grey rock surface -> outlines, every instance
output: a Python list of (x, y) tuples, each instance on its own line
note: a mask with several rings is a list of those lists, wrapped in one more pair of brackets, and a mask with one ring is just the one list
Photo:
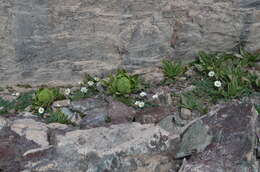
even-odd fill
[(78, 113), (74, 112), (73, 112), (69, 109), (65, 107), (64, 107), (60, 109), (62, 110), (61, 111), (66, 117), (67, 115), (68, 120), (69, 120), (74, 123), (77, 124), (79, 124), (80, 123), (82, 118), (81, 117)]
[(81, 120), (79, 124), (81, 129), (86, 129), (91, 128), (100, 127), (108, 125), (107, 121), (108, 119), (108, 117), (106, 113), (99, 113), (95, 114), (91, 114), (87, 115)]
[(27, 170), (32, 170), (39, 171), (43, 170), (50, 171), (65, 171), (69, 172), (80, 171), (94, 172), (109, 171), (117, 172), (148, 171), (158, 171), (163, 170), (167, 171), (175, 168), (171, 157), (164, 153), (172, 150), (179, 139), (179, 135), (171, 135), (166, 131), (153, 125), (143, 125), (136, 123), (129, 124), (113, 125), (108, 128), (102, 127), (85, 130), (76, 130), (55, 135), (55, 153), (50, 156), (40, 157), (42, 158), (32, 161), (28, 161), (25, 166)]
[[(84, 129), (74, 126), (59, 124), (46, 124), (39, 120), (29, 116), (25, 117), (20, 115), (0, 118), (0, 171), (7, 172), (31, 172), (29, 171), (46, 172), (52, 171), (59, 172), (113, 172), (225, 172), (249, 172), (259, 171), (256, 159), (257, 155), (254, 150), (259, 136), (259, 118), (252, 104), (237, 102), (218, 104), (206, 115), (192, 121), (183, 127), (177, 127), (174, 121), (174, 114), (163, 118), (157, 125), (152, 124), (126, 123), (88, 129)], [(183, 157), (188, 157), (186, 161)]]
[(24, 137), (29, 140), (33, 141), (43, 147), (49, 146), (48, 137), (48, 133), (47, 135), (48, 130), (47, 125), (43, 123), (35, 121), (36, 120), (30, 119), (18, 119), (14, 121), (13, 120), (11, 127), (10, 125), (11, 130), (18, 134), (19, 135)]
[(111, 123), (115, 124), (126, 123), (130, 122), (131, 121), (133, 117), (136, 112), (134, 108), (126, 105), (121, 102), (112, 99), (114, 98), (110, 97), (108, 100), (109, 103), (107, 109), (108, 107), (108, 115)]
[(84, 115), (97, 114), (103, 113), (101, 114), (108, 113), (106, 112), (108, 104), (103, 98), (97, 97), (95, 98), (88, 98), (76, 101), (72, 101), (70, 107), (72, 111), (78, 112)]
[(176, 158), (183, 158), (192, 154), (192, 153), (203, 152), (205, 149), (211, 142), (213, 138), (213, 136), (209, 133), (209, 128), (203, 124), (204, 123), (200, 120), (198, 120), (188, 128), (188, 130), (183, 133), (181, 144), (180, 142), (180, 147), (176, 154)]
[(134, 0), (87, 0), (48, 0), (44, 1), (18, 0), (0, 0), (0, 75), (1, 85), (20, 83), (28, 83), (33, 85), (46, 84), (60, 85), (66, 83), (75, 84), (85, 72), (98, 74), (113, 70), (119, 67), (125, 67), (130, 70), (135, 70), (158, 65), (161, 59), (167, 56), (190, 61), (199, 50), (212, 51), (225, 51), (231, 49), (241, 41), (249, 50), (259, 51), (260, 43), (260, 6), (258, 0), (232, 0), (228, 1), (198, 0), (151, 0), (147, 1), (143, 0), (138, 1)]
[(24, 158), (23, 155), (30, 150), (36, 149), (40, 147), (39, 146), (38, 144), (31, 140), (27, 140), (24, 136), (21, 136), (9, 129), (11, 128), (7, 127), (4, 127), (0, 132), (0, 170), (4, 172), (21, 172), (23, 168), (23, 162)]
[(6, 119), (4, 117), (0, 117), (0, 130), (5, 127), (6, 127), (8, 123)]
[[(205, 117), (194, 123), (188, 128), (182, 137), (181, 145), (182, 150), (190, 151), (191, 158), (184, 164), (179, 172), (234, 172), (232, 171), (241, 172), (259, 171), (254, 151), (256, 147), (256, 136), (255, 132), (256, 122), (256, 112), (252, 105), (243, 103), (237, 104), (230, 104), (221, 109), (217, 113)], [(202, 149), (195, 148), (198, 142), (194, 138), (198, 136), (198, 132), (197, 128), (205, 127), (204, 133), (212, 137), (213, 138), (209, 141), (205, 138), (203, 144), (198, 145), (203, 145), (207, 146)], [(193, 145), (194, 149), (193, 153), (189, 146), (186, 145)], [(201, 142), (204, 139), (200, 139)]]
[(165, 130), (169, 132), (173, 132), (174, 130), (173, 116), (174, 117), (173, 115), (170, 115), (166, 117), (159, 122), (158, 125)]
[(191, 110), (190, 110), (186, 108), (181, 108), (180, 117), (184, 120), (190, 120), (192, 118), (192, 114)]

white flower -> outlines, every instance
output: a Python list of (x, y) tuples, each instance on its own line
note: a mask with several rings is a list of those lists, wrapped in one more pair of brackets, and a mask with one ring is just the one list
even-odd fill
[(141, 92), (140, 95), (142, 97), (144, 97), (148, 94), (145, 92)]
[(20, 95), (20, 93), (18, 92), (14, 93), (11, 95), (14, 96), (19, 97)]
[(209, 77), (211, 77), (215, 76), (215, 72), (214, 71), (210, 71), (208, 74)]
[(158, 94), (154, 94), (152, 97), (153, 99), (157, 99), (159, 97)]
[(222, 85), (220, 81), (215, 81), (214, 84), (214, 86), (219, 88), (220, 86), (221, 88), (221, 84)]
[(45, 108), (40, 107), (38, 110), (39, 115), (40, 114), (43, 114), (45, 110), (43, 109)]
[(65, 95), (69, 95), (71, 92), (72, 91), (68, 88), (66, 89), (65, 89), (64, 93)]
[(98, 82), (99, 80), (100, 82), (100, 78), (96, 77), (93, 78), (93, 79)]
[(82, 87), (80, 91), (83, 93), (87, 93), (88, 89), (86, 87)]
[(138, 104), (139, 108), (143, 108), (145, 104), (144, 102), (141, 102)]
[(94, 82), (92, 81), (88, 81), (88, 85), (91, 86), (95, 85), (94, 84)]
[(135, 104), (137, 106), (140, 108), (143, 108), (145, 104), (144, 102), (140, 101), (136, 101)]
[(138, 106), (140, 102), (141, 101), (136, 101), (135, 104), (136, 105)]
[(81, 81), (77, 83), (80, 85), (82, 85), (84, 83)]
[(17, 93), (13, 93), (12, 96), (15, 96), (17, 97), (21, 94), (19, 92), (15, 92)]

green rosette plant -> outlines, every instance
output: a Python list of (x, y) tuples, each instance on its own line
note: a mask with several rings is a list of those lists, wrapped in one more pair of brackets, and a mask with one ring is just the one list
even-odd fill
[(110, 75), (108, 81), (103, 81), (106, 83), (104, 83), (107, 87), (108, 93), (115, 95), (123, 96), (128, 95), (142, 89), (141, 83), (139, 79), (138, 75), (129, 75), (125, 70), (121, 69), (117, 71), (116, 75)]

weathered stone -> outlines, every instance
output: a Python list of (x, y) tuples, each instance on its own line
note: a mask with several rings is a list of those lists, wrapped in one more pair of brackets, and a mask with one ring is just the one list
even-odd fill
[(173, 133), (175, 129), (173, 121), (173, 115), (170, 115), (161, 120), (158, 124), (161, 128), (169, 132), (169, 133)]
[(206, 126), (204, 126), (201, 120), (197, 120), (193, 125), (189, 127), (187, 131), (186, 130), (184, 134), (182, 137), (182, 142), (180, 143), (180, 147), (177, 153), (176, 154), (176, 158), (182, 158), (191, 155), (191, 154), (196, 152), (200, 152), (204, 151), (207, 146), (211, 143), (213, 136), (208, 133), (208, 129), (209, 130)]
[(134, 74), (137, 74), (142, 76), (146, 82), (147, 82), (151, 84), (157, 84), (161, 83), (164, 79), (164, 75), (161, 69), (157, 67), (154, 66), (149, 68), (149, 67), (141, 69), (135, 71)]
[(92, 113), (92, 114), (87, 115), (81, 120), (79, 124), (81, 129), (85, 129), (99, 127), (106, 126), (107, 124), (108, 117), (107, 114), (103, 113), (99, 113), (95, 114)]
[(39, 145), (32, 141), (28, 140), (24, 137), (20, 136), (16, 133), (10, 130), (9, 128), (5, 127), (0, 132), (0, 170), (4, 172), (19, 172), (23, 169), (22, 164), (23, 158), (23, 154), (27, 151), (31, 149), (35, 149), (35, 148), (39, 147)]
[(6, 127), (8, 123), (6, 119), (4, 117), (0, 117), (0, 130), (5, 127)]
[[(101, 127), (85, 130), (78, 130), (67, 132), (62, 134), (58, 134), (55, 136), (56, 144), (56, 154), (51, 157), (43, 157), (32, 162), (27, 162), (26, 169), (34, 170), (45, 169), (45, 171), (64, 171), (68, 172), (81, 171), (91, 171), (95, 172), (102, 171), (124, 172), (141, 171), (146, 170), (150, 171), (162, 169), (170, 169), (175, 167), (171, 157), (164, 153), (173, 150), (176, 142), (180, 139), (177, 135), (169, 135), (169, 133), (162, 129), (153, 125), (143, 125), (136, 123), (131, 124), (112, 125), (108, 128)], [(53, 165), (47, 165), (51, 163)]]
[(68, 126), (64, 124), (56, 123), (51, 123), (47, 125), (48, 128), (53, 129), (57, 129), (64, 130), (68, 128)]
[[(213, 137), (210, 143), (207, 139), (204, 139), (204, 143), (200, 144), (206, 146), (204, 150), (199, 150), (193, 146), (195, 152), (179, 172), (192, 172), (190, 171), (198, 172), (217, 172), (234, 171), (238, 172), (251, 171), (258, 171), (258, 169), (255, 165), (256, 161), (254, 153), (254, 150), (256, 146), (255, 130), (256, 114), (255, 110), (252, 105), (248, 104), (241, 103), (239, 104), (229, 104), (224, 107), (214, 114), (206, 116), (193, 124), (187, 130), (183, 135), (181, 145), (184, 144), (192, 143), (194, 138), (198, 136), (198, 130), (194, 130), (194, 127), (199, 128), (195, 126), (200, 126), (201, 129), (205, 128), (205, 134)], [(192, 155), (191, 149), (189, 155)]]
[(53, 147), (52, 146), (52, 145), (44, 147), (43, 147), (29, 150), (24, 153), (23, 156), (25, 157), (29, 156), (33, 156), (34, 154), (38, 154), (47, 150)]
[(62, 108), (60, 109), (62, 113), (66, 116), (67, 116), (68, 119), (71, 119), (74, 115), (74, 114), (70, 109), (66, 108)]
[(23, 136), (29, 140), (31, 140), (43, 147), (45, 147), (49, 145), (47, 133), (48, 131), (46, 124), (39, 122), (34, 121), (36, 120), (30, 119), (18, 119), (14, 121), (13, 122), (11, 126), (11, 130), (17, 133), (18, 135)]
[(63, 107), (62, 109), (61, 107), (61, 111), (66, 117), (67, 115), (67, 119), (76, 124), (79, 124), (81, 120), (81, 117), (78, 113), (74, 112), (73, 112), (69, 109), (65, 107)]
[(114, 124), (126, 123), (130, 121), (135, 113), (135, 109), (124, 104), (120, 102), (113, 100), (113, 98), (109, 98), (108, 113), (108, 115), (111, 121), (110, 122)]
[(146, 108), (139, 111), (135, 114), (134, 118), (136, 122), (139, 122), (143, 124), (153, 123), (157, 123), (170, 114), (170, 113), (167, 108), (163, 107), (152, 107), (150, 108)]
[(26, 118), (35, 118), (39, 117), (35, 115), (30, 112), (29, 112), (25, 111), (27, 112), (22, 112), (18, 115), (20, 115)]
[(194, 55), (200, 50), (211, 51), (225, 51), (231, 49), (240, 42), (244, 43), (247, 48), (253, 51), (259, 50), (260, 35), (259, 31), (260, 15), (259, 3), (255, 0), (249, 0), (245, 1), (237, 0), (224, 1), (202, 0), (191, 1), (187, 0), (172, 0), (143, 1), (127, 0), (95, 1), (72, 0), (57, 1), (2, 0), (0, 4), (0, 55), (1, 59), (0, 70), (0, 76), (1, 84), (19, 83), (21, 82), (34, 84), (51, 84), (76, 83), (81, 79), (81, 75), (86, 72), (92, 73), (105, 73), (120, 67), (124, 67), (128, 69), (140, 69), (153, 66), (167, 56), (187, 60), (194, 59)]
[(88, 98), (83, 100), (75, 101), (71, 102), (71, 109), (74, 111), (79, 112), (85, 115), (96, 114), (106, 114), (107, 116), (107, 108), (106, 108), (108, 104), (101, 98)]
[(260, 116), (259, 113), (257, 118), (256, 125), (256, 133), (259, 140), (260, 142)]
[[(136, 169), (131, 171), (142, 172), (177, 172), (178, 166), (179, 164), (175, 162), (168, 156), (158, 154), (156, 155), (146, 155), (138, 156), (134, 158), (137, 163), (136, 168)], [(132, 159), (130, 158), (129, 158), (130, 160)]]
[(55, 101), (52, 106), (55, 108), (64, 107), (68, 107), (70, 104), (70, 100), (62, 100), (58, 101)]
[(192, 118), (192, 114), (191, 110), (190, 110), (186, 108), (181, 108), (180, 117), (184, 120), (190, 120)]

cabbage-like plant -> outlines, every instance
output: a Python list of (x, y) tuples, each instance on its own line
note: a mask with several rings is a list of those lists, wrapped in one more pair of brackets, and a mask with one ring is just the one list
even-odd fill
[(110, 76), (108, 81), (105, 81), (105, 85), (108, 87), (108, 91), (110, 94), (117, 95), (127, 95), (131, 93), (133, 93), (141, 89), (142, 88), (141, 83), (139, 79), (138, 75), (129, 75), (125, 70), (121, 69), (119, 69), (116, 74), (117, 75), (110, 75)]
[(50, 105), (54, 102), (55, 98), (55, 92), (52, 90), (47, 88), (44, 88), (40, 89), (36, 92), (35, 97), (34, 104), (38, 106), (41, 106), (46, 107)]

